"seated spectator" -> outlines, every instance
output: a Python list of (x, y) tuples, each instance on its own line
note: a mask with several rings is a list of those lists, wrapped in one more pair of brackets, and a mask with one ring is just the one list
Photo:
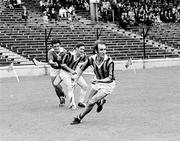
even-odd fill
[(20, 8), (22, 4), (21, 0), (17, 0), (17, 4), (16, 7), (19, 8)]
[(21, 14), (22, 15), (22, 19), (26, 21), (28, 20), (28, 13), (27, 9), (24, 5), (22, 6), (23, 10)]
[(101, 14), (104, 21), (105, 22), (109, 21), (109, 19), (110, 21), (112, 17), (111, 14), (112, 14), (111, 7), (110, 3), (106, 0), (103, 2), (102, 1), (101, 12), (103, 14)]
[(123, 11), (121, 18), (121, 25), (119, 25), (123, 28), (126, 28), (128, 26), (128, 22), (129, 22), (127, 17), (127, 13), (124, 13)]
[(73, 22), (74, 21), (78, 21), (78, 19), (76, 15), (74, 6), (72, 5), (71, 5), (68, 10), (68, 15), (69, 19)]
[(73, 5), (71, 5), (68, 10), (68, 11), (72, 17), (73, 16), (75, 15), (75, 9)]
[(177, 10), (180, 14), (180, 1), (177, 7)]
[(146, 16), (146, 19), (145, 24), (148, 26), (152, 26), (153, 22), (154, 23), (153, 19), (154, 21), (153, 14), (152, 13), (148, 13)]
[(84, 2), (84, 6), (87, 12), (88, 11), (90, 10), (90, 7), (87, 1), (85, 0)]
[(132, 9), (133, 8), (130, 8), (128, 14), (128, 21), (130, 26), (138, 25), (137, 24), (135, 20), (135, 14)]
[(58, 21), (58, 15), (54, 8), (52, 8), (50, 12), (50, 20), (51, 22), (53, 18), (54, 19), (56, 23), (57, 19)]
[(40, 3), (41, 10), (43, 13), (46, 9), (46, 2), (45, 4), (44, 0), (41, 0)]
[(14, 7), (10, 2), (8, 6), (10, 9), (14, 9)]
[(160, 15), (156, 14), (158, 15), (155, 15), (155, 23), (162, 23), (162, 21), (160, 19)]
[(9, 7), (9, 0), (3, 0), (3, 3), (6, 8)]
[(62, 6), (59, 10), (59, 15), (61, 18), (66, 17), (67, 17), (67, 10), (63, 7)]
[(13, 8), (19, 8), (17, 4), (17, 0), (10, 0), (10, 4), (12, 4)]
[(179, 11), (176, 15), (177, 20), (175, 21), (178, 23), (180, 23), (180, 13)]

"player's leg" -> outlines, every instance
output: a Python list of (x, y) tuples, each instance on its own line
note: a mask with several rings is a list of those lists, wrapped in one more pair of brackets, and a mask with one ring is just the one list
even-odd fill
[(77, 82), (81, 89), (80, 92), (81, 93), (79, 97), (78, 107), (79, 105), (79, 107), (83, 107), (84, 108), (86, 106), (84, 102), (87, 91), (87, 89), (88, 87), (86, 82), (82, 76), (80, 76), (78, 80), (78, 82)]
[[(99, 83), (98, 86), (100, 88), (99, 95), (103, 95), (102, 96), (105, 94), (109, 94), (112, 93), (113, 89), (114, 91), (115, 85), (115, 81), (111, 83)], [(97, 112), (100, 112), (103, 108), (103, 106), (106, 102), (105, 98), (102, 98), (96, 102), (97, 104)], [(98, 96), (97, 94), (96, 96)]]
[[(75, 117), (73, 122), (71, 123), (72, 125), (75, 124), (79, 124), (84, 117), (89, 113), (97, 102), (103, 100), (106, 96), (112, 92), (115, 87), (115, 82), (110, 83), (106, 84), (102, 83), (98, 83), (92, 84), (92, 89), (90, 93), (89, 98), (90, 98), (87, 106), (85, 110), (82, 114), (80, 114), (76, 117)], [(106, 102), (101, 103), (98, 107), (97, 110), (99, 113), (102, 110), (103, 106), (103, 104)]]
[[(60, 105), (63, 104), (65, 104), (65, 97), (64, 99), (65, 95), (61, 86), (59, 83), (61, 79), (62, 78), (56, 76), (59, 76), (60, 70), (58, 69), (54, 69), (50, 67), (50, 75), (52, 84), (55, 90), (56, 94), (58, 97), (60, 101)], [(59, 81), (56, 86), (54, 83), (54, 81), (58, 81), (55, 79), (59, 79), (57, 80)]]
[[(71, 125), (77, 124), (81, 123), (80, 122), (84, 117), (86, 115), (92, 110), (95, 104), (96, 103), (94, 103), (91, 101), (89, 101), (87, 106), (86, 107), (84, 112), (80, 114), (76, 117), (74, 119), (71, 123)], [(97, 90), (93, 89), (91, 89), (90, 94), (92, 97), (98, 92)]]
[(67, 72), (63, 70), (61, 70), (60, 75), (60, 76), (63, 80), (63, 82), (65, 85), (67, 89), (67, 93), (69, 100), (70, 98), (70, 103), (69, 108), (72, 109), (76, 109), (76, 106), (74, 96), (74, 88), (72, 86), (72, 82), (70, 73)]
[(56, 78), (55, 76), (51, 76), (51, 81), (56, 93), (56, 94), (58, 97), (60, 101), (60, 105), (64, 105), (65, 103), (65, 96), (62, 86), (60, 84), (56, 85), (54, 85), (54, 82)]

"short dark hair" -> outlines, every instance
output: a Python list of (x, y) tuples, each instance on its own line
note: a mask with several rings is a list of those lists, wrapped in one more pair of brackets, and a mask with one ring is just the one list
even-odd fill
[(76, 46), (76, 48), (78, 48), (82, 46), (84, 46), (86, 45), (82, 42), (78, 42)]
[(53, 47), (53, 44), (57, 44), (57, 43), (61, 44), (60, 40), (55, 39), (53, 40), (52, 40), (51, 44)]
[(100, 40), (96, 40), (98, 41), (95, 41), (94, 49), (93, 50), (93, 54), (97, 54), (95, 53), (98, 52), (98, 45), (101, 44), (105, 45), (106, 44), (102, 41)]

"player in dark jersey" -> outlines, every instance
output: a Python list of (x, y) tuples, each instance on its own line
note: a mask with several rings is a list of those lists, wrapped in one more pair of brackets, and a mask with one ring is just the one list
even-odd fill
[[(60, 76), (63, 80), (63, 84), (64, 82), (67, 88), (67, 93), (70, 100), (70, 103), (69, 108), (72, 109), (76, 109), (76, 106), (74, 98), (74, 88), (72, 86), (72, 76), (76, 74), (76, 72), (79, 68), (80, 64), (85, 61), (87, 57), (86, 56), (84, 52), (85, 48), (85, 47), (84, 43), (78, 43), (75, 48), (72, 52), (69, 52), (65, 54), (62, 60), (61, 68), (62, 66), (62, 68), (60, 72)], [(81, 76), (77, 82), (81, 89), (81, 94), (79, 98), (78, 106), (81, 107), (85, 107), (84, 99), (86, 95), (87, 91), (87, 86), (86, 82), (82, 76)]]
[(84, 117), (91, 111), (95, 104), (97, 104), (97, 112), (99, 112), (102, 110), (103, 106), (103, 105), (106, 101), (104, 98), (111, 93), (115, 87), (114, 67), (114, 63), (112, 59), (106, 55), (106, 46), (102, 41), (101, 43), (100, 41), (95, 44), (94, 51), (93, 50), (94, 55), (90, 56), (86, 62), (83, 65), (78, 73), (76, 78), (75, 78), (73, 86), (74, 85), (75, 85), (80, 75), (81, 76), (83, 72), (83, 71), (87, 69), (91, 65), (94, 69), (95, 78), (94, 79), (91, 83), (92, 83), (91, 86), (92, 87), (88, 98), (88, 104), (84, 112), (80, 114), (76, 117), (74, 119), (71, 123), (71, 125), (75, 124), (79, 124)]
[(53, 87), (54, 87), (56, 94), (58, 97), (60, 101), (59, 107), (60, 106), (65, 104), (65, 95), (62, 89), (62, 85), (61, 87), (60, 83), (56, 84), (54, 84), (55, 79), (60, 81), (61, 79), (59, 75), (61, 67), (60, 64), (62, 58), (61, 58), (66, 52), (66, 50), (64, 48), (60, 47), (60, 41), (58, 40), (53, 40), (52, 43), (52, 47), (48, 52), (48, 62), (50, 65), (50, 75)]

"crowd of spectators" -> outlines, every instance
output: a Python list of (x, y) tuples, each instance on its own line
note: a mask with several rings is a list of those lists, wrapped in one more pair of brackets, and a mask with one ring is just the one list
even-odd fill
[(21, 0), (3, 0), (5, 7), (13, 9), (16, 8), (21, 8), (23, 3), (22, 2)]
[(111, 0), (102, 0), (102, 1), (99, 6), (100, 16), (102, 20), (106, 22), (108, 21), (112, 22), (114, 18), (115, 21), (119, 21), (119, 26), (125, 28), (128, 26), (132, 26), (141, 24), (145, 24), (149, 26), (154, 25), (152, 24), (157, 23), (166, 22), (164, 23), (173, 22), (180, 22), (180, 1), (173, 4), (174, 3), (168, 3), (165, 1), (162, 3), (158, 3), (158, 0), (148, 0), (140, 2), (140, 0), (139, 1), (135, 1), (125, 0), (126, 1), (120, 0), (116, 2)]
[[(129, 26), (140, 25), (138, 24), (154, 25), (152, 24), (157, 23), (166, 22), (164, 23), (172, 22), (177, 23), (175, 22), (180, 22), (180, 0), (175, 0), (176, 2), (174, 3), (170, 0), (169, 1), (163, 0), (109, 0), (101, 0), (99, 4), (98, 3), (99, 11), (98, 18), (103, 21), (106, 22), (118, 21), (119, 22), (119, 26), (125, 28)], [(53, 19), (56, 21), (60, 19), (60, 18), (67, 17), (71, 19), (76, 16), (75, 10), (84, 10), (89, 11), (90, 7), (89, 0), (40, 0), (39, 4), (42, 12), (44, 21), (52, 20)], [(6, 6), (7, 7), (11, 8), (22, 7), (23, 3), (19, 0), (3, 0)]]
[(21, 16), (22, 20), (27, 21), (28, 20), (28, 16), (29, 14), (27, 9), (23, 2), (20, 0), (3, 0), (3, 2), (5, 6), (6, 7), (12, 9), (18, 8), (22, 8), (23, 9), (21, 13)]
[(49, 19), (51, 22), (53, 18), (56, 22), (57, 21), (61, 18), (67, 17), (68, 18), (71, 20), (72, 19), (76, 16), (75, 9), (82, 10), (89, 10), (89, 3), (85, 0), (41, 0), (39, 4), (40, 4), (41, 10), (43, 14), (43, 18), (45, 22), (48, 22)]

